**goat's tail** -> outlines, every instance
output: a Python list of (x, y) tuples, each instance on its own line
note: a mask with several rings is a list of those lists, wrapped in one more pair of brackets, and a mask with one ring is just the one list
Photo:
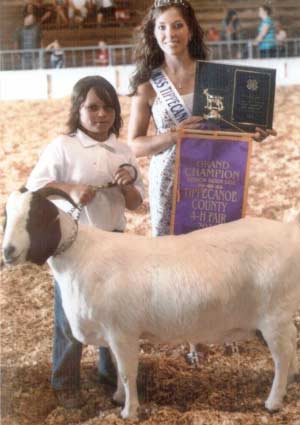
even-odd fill
[(299, 224), (300, 226), (300, 216), (299, 209), (293, 207), (289, 209), (285, 211), (284, 210), (283, 218), (283, 222), (295, 222)]

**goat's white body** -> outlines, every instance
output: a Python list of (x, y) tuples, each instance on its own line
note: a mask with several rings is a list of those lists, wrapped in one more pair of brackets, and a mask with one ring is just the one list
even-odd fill
[[(298, 371), (295, 347), (295, 329), (291, 317), (300, 304), (300, 226), (294, 223), (281, 223), (265, 219), (247, 218), (227, 224), (196, 231), (187, 235), (150, 238), (135, 235), (110, 233), (81, 225), (77, 239), (70, 249), (60, 256), (50, 258), (49, 263), (62, 291), (63, 305), (74, 335), (81, 342), (98, 346), (106, 342), (111, 348), (117, 360), (119, 372), (125, 383), (126, 401), (123, 417), (134, 416), (138, 404), (135, 387), (136, 369), (138, 338), (143, 337), (155, 342), (219, 343), (248, 338), (255, 329), (261, 329), (270, 347), (276, 367), (277, 353), (283, 350), (288, 362), (287, 366), (290, 376)], [(273, 388), (266, 404), (270, 411), (280, 407), (286, 384), (275, 376)], [(121, 383), (115, 399), (123, 398)], [(284, 344), (285, 348), (276, 347)]]
[[(136, 414), (138, 403), (136, 384), (139, 338), (145, 337), (154, 342), (177, 342), (188, 341), (195, 344), (199, 342), (218, 343), (247, 338), (257, 329), (261, 331), (270, 349), (275, 364), (275, 374), (271, 391), (265, 405), (271, 411), (281, 407), (288, 380), (298, 372), (298, 363), (296, 351), (296, 329), (292, 319), (293, 314), (300, 306), (300, 223), (281, 223), (264, 219), (248, 218), (179, 236), (167, 236), (155, 238), (107, 232), (80, 225), (76, 240), (65, 252), (48, 260), (62, 293), (63, 306), (75, 337), (86, 344), (102, 345), (107, 344), (113, 352), (118, 368), (118, 387), (114, 397), (116, 401), (126, 401), (122, 414), (123, 418), (133, 418)], [(12, 192), (7, 204), (7, 222), (3, 242), (3, 255), (7, 264), (19, 264), (29, 259), (39, 265), (53, 253), (59, 243), (58, 251), (70, 244), (75, 236), (73, 219), (65, 213), (56, 209), (40, 194)]]

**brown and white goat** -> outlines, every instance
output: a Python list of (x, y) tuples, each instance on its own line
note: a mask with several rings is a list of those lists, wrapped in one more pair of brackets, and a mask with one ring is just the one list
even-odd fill
[(127, 234), (111, 233), (80, 224), (77, 229), (71, 216), (61, 211), (45, 198), (52, 193), (43, 189), (37, 192), (12, 192), (7, 203), (7, 220), (3, 244), (3, 256), (5, 262), (12, 265), (30, 261), (39, 265), (47, 260), (55, 278), (59, 282), (65, 311), (75, 337), (81, 342), (97, 346), (107, 344), (113, 352), (118, 368), (118, 387), (113, 399), (126, 403), (121, 413), (123, 418), (135, 418), (138, 406), (136, 382), (140, 337), (159, 343), (190, 341), (195, 344), (200, 342), (214, 344), (234, 341), (252, 337), (257, 329), (261, 331), (274, 360), (275, 372), (272, 388), (265, 405), (269, 411), (280, 409), (286, 391), (287, 383), (298, 371), (296, 348), (296, 330), (292, 316), (300, 306), (300, 222), (283, 223), (261, 218), (247, 218), (194, 232), (186, 235), (151, 238)]

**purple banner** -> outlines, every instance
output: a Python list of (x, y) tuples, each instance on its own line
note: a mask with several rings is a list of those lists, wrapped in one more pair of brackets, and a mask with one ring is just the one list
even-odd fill
[(203, 228), (239, 219), (244, 215), (248, 178), (248, 165), (250, 149), (249, 139), (243, 140), (237, 140), (226, 138), (207, 136), (201, 138), (191, 136), (182, 138), (177, 148), (176, 173), (172, 217), (171, 232), (175, 234), (187, 233), (196, 229)]

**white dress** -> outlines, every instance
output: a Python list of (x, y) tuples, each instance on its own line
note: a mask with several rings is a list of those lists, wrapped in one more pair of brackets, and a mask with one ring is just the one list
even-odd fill
[[(175, 157), (176, 153), (176, 145), (174, 145), (153, 156), (150, 163), (149, 176), (149, 196), (152, 231), (153, 236), (158, 236), (170, 234), (170, 225), (173, 190)], [(157, 96), (152, 106), (152, 114), (157, 130), (157, 134), (161, 134), (169, 130), (170, 128), (175, 126), (173, 120), (169, 117), (164, 104)], [(192, 115), (193, 93), (189, 93), (181, 96), (184, 104)]]

